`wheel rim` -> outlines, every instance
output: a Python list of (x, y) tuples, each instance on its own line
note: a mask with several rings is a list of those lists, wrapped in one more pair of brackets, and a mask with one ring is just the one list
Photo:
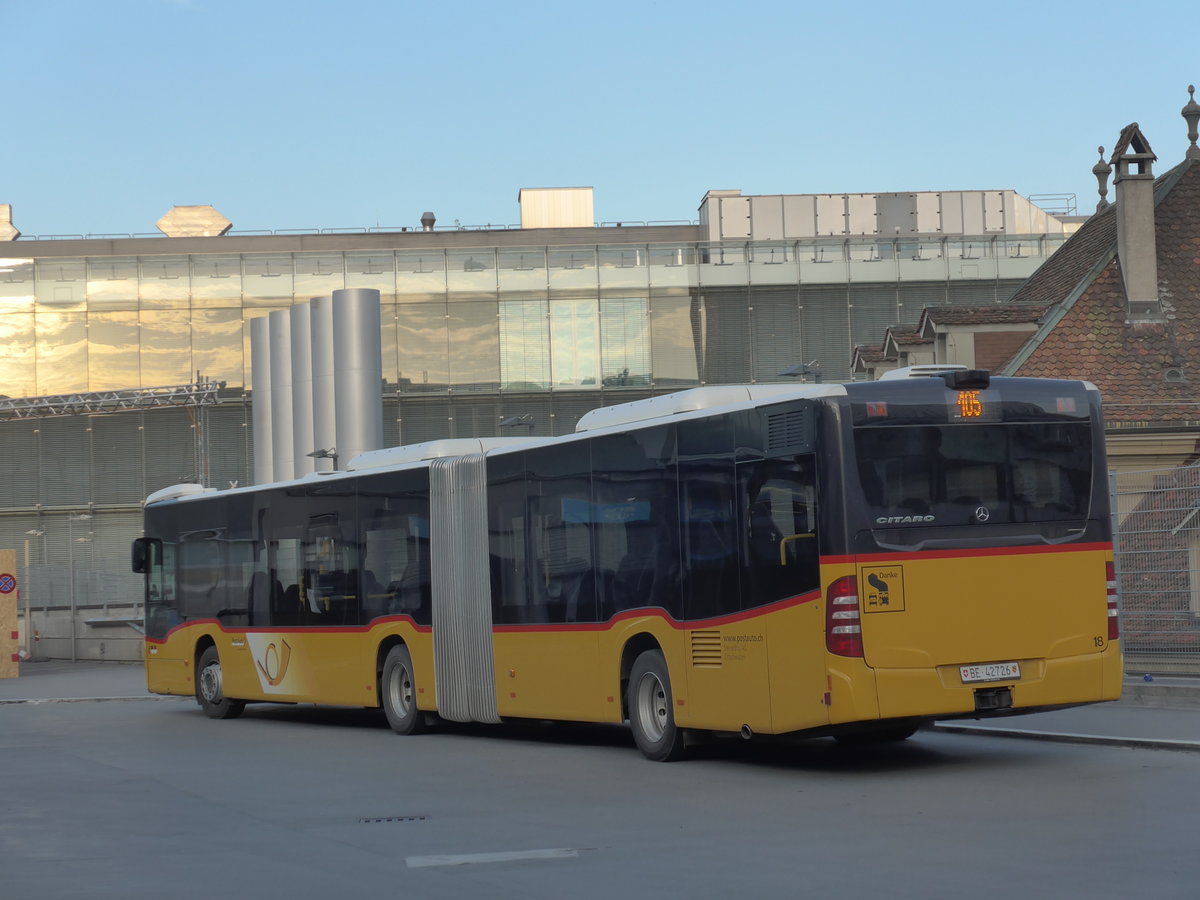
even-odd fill
[(413, 692), (412, 679), (407, 667), (400, 663), (392, 671), (388, 687), (388, 694), (391, 707), (401, 717), (407, 717), (412, 704)]
[(661, 680), (654, 673), (644, 673), (638, 684), (636, 690), (636, 713), (641, 731), (652, 742), (657, 742), (662, 739), (669, 725), (670, 719), (669, 702), (666, 689)]
[(219, 663), (211, 663), (203, 668), (200, 674), (200, 689), (203, 699), (210, 704), (217, 704), (223, 699), (222, 675)]

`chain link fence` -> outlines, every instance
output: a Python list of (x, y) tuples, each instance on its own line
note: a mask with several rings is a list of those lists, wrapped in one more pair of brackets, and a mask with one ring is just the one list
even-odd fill
[(127, 555), (120, 558), (75, 560), (72, 565), (29, 565), (24, 567), (21, 580), (20, 610), (23, 628), (20, 647), (33, 659), (95, 659), (138, 660), (142, 659), (143, 576), (132, 573)]
[(1200, 675), (1200, 464), (1166, 469), (1115, 473), (1111, 476), (1116, 542), (1116, 565), (1126, 672), (1133, 673)]

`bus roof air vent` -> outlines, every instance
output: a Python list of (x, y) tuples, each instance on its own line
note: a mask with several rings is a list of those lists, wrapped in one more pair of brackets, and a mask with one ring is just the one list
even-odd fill
[(769, 456), (779, 456), (807, 452), (811, 452), (815, 439), (813, 408), (811, 404), (806, 404), (774, 409), (768, 408), (764, 410), (766, 429), (766, 448)]
[(915, 377), (942, 376), (947, 373), (962, 372), (968, 371), (965, 365), (949, 364), (929, 364), (903, 367), (883, 373), (879, 378), (878, 381), (903, 379)]

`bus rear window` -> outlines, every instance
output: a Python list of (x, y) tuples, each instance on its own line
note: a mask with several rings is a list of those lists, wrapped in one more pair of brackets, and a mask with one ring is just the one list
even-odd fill
[(854, 428), (857, 466), (865, 500), (876, 526), (1011, 524), (1085, 519), (1088, 514), (1092, 474), (1091, 430), (1087, 422), (1078, 423), (941, 425)]

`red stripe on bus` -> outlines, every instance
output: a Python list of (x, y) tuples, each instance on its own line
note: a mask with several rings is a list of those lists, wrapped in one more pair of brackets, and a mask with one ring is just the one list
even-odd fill
[(1112, 551), (1113, 546), (1109, 541), (1096, 543), (1061, 545), (1037, 545), (1013, 547), (1002, 547), (953, 550), (939, 550), (900, 552), (896, 551), (854, 555), (821, 556), (820, 561), (822, 565), (843, 565), (856, 563), (897, 562), (933, 559), (944, 559), (982, 557), (1018, 556), (1037, 554)]
[(627, 619), (650, 618), (661, 618), (669, 627), (679, 630), (689, 630), (705, 627), (718, 627), (750, 620), (770, 613), (797, 606), (820, 599), (820, 590), (788, 598), (749, 610), (723, 616), (691, 620), (677, 620), (661, 608), (643, 608), (623, 611), (602, 622), (514, 624), (492, 625), (492, 633), (573, 632), (608, 631), (617, 623)]
[(234, 635), (243, 634), (326, 634), (369, 633), (381, 624), (404, 622), (411, 624), (416, 631), (422, 633), (432, 633), (432, 625), (418, 625), (409, 615), (395, 615), (374, 618), (368, 625), (303, 627), (259, 627), (229, 628), (216, 619), (198, 619), (179, 624), (168, 631), (167, 635), (162, 638), (145, 637), (146, 643), (163, 644), (175, 633), (186, 629), (207, 625), (213, 625), (224, 634)]

